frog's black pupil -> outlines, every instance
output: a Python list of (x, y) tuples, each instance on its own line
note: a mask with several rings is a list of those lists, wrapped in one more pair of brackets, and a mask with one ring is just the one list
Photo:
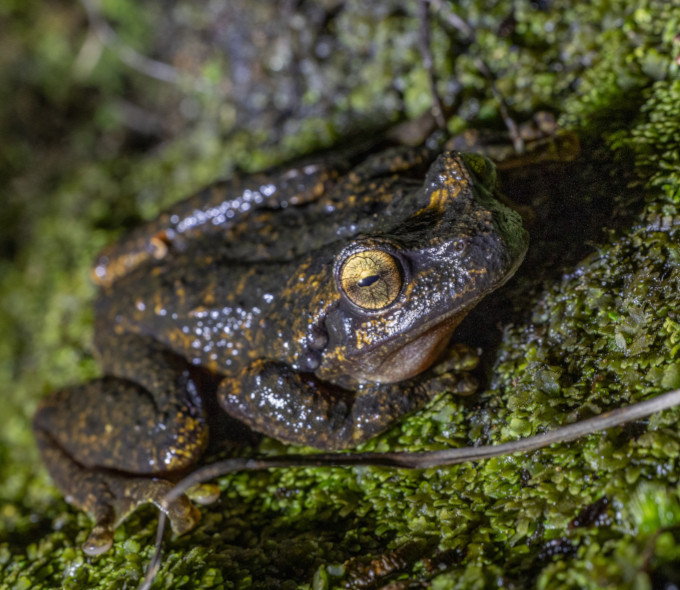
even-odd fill
[(370, 286), (379, 280), (379, 275), (375, 274), (377, 275), (371, 275), (363, 278), (358, 281), (358, 286), (362, 287), (366, 287)]

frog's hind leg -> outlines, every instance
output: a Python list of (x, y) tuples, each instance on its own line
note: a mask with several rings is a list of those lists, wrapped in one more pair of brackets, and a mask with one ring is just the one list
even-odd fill
[[(128, 361), (125, 371), (106, 366), (109, 371), (132, 373), (140, 370), (142, 385), (120, 377), (105, 377), (81, 386), (56, 391), (42, 402), (34, 418), (34, 431), (44, 461), (55, 483), (70, 503), (91, 514), (96, 524), (82, 549), (91, 556), (102, 553), (111, 546), (114, 527), (141, 503), (152, 502), (158, 504), (173, 485), (170, 481), (194, 464), (206, 447), (208, 431), (201, 405), (185, 363), (156, 346), (147, 346), (138, 362)], [(180, 534), (192, 528), (199, 519), (199, 513), (187, 497), (182, 496), (168, 508), (168, 515), (174, 531)], [(131, 353), (140, 352), (136, 336), (121, 344)]]
[[(88, 469), (76, 462), (56, 444), (46, 431), (42, 430), (36, 424), (35, 435), (42, 457), (55, 484), (65, 495), (69, 503), (90, 514), (95, 523), (81, 549), (88, 555), (94, 556), (104, 553), (112, 546), (115, 528), (139, 505), (146, 502), (152, 502), (161, 508), (161, 499), (172, 489), (173, 484), (166, 480), (157, 478), (137, 478), (111, 471)], [(182, 495), (170, 504), (166, 510), (174, 532), (181, 534), (193, 528), (200, 518), (198, 510), (186, 496)]]

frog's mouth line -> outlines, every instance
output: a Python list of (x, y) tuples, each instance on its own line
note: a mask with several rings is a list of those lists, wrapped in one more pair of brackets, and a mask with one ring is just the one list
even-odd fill
[(454, 330), (463, 318), (465, 314), (458, 314), (453, 317), (438, 323), (389, 353), (370, 373), (362, 376), (366, 379), (382, 383), (394, 383), (408, 379), (422, 372), (434, 364), (448, 344)]
[(402, 343), (396, 345), (394, 349), (382, 354), (382, 358), (375, 358), (375, 363), (365, 362), (366, 371), (359, 371), (360, 378), (370, 381), (382, 383), (393, 383), (402, 381), (415, 376), (429, 368), (436, 362), (447, 346), (455, 329), (468, 313), (487, 295), (501, 287), (513, 276), (523, 260), (524, 255), (518, 257), (500, 281), (493, 282), (493, 287), (487, 289), (467, 303), (462, 309), (458, 309), (450, 316), (436, 319), (431, 326), (427, 326), (413, 337)]

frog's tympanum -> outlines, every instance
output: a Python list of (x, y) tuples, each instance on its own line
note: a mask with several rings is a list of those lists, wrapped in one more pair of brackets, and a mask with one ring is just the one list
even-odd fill
[[(110, 548), (115, 525), (141, 502), (157, 502), (196, 462), (206, 448), (215, 398), (225, 412), (260, 432), (286, 442), (328, 449), (350, 448), (374, 436), (442, 390), (465, 391), (469, 386), (432, 364), (456, 356), (446, 350), (451, 333), (469, 309), (512, 276), (524, 256), (528, 240), (518, 215), (494, 198), (495, 168), (486, 158), (447, 151), (436, 158), (427, 150), (399, 150), (372, 155), (359, 163), (315, 164), (216, 184), (177, 205), (106, 250), (97, 260), (92, 274), (100, 287), (95, 316), (95, 348), (104, 376), (85, 385), (57, 391), (43, 402), (33, 421), (38, 443), (53, 479), (71, 503), (91, 513), (96, 523), (83, 549), (92, 556)], [(199, 511), (183, 496), (171, 504), (167, 512), (175, 531), (181, 533), (195, 526)]]

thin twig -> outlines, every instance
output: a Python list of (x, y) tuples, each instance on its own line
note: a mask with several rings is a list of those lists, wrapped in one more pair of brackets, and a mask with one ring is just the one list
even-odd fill
[[(86, 12), (91, 29), (101, 44), (109, 48), (117, 54), (121, 61), (133, 69), (149, 77), (168, 83), (177, 85), (190, 77), (166, 63), (151, 59), (140, 53), (128, 45), (122, 42), (114, 30), (102, 16), (98, 6), (96, 0), (80, 0)], [(207, 92), (210, 86), (206, 80), (193, 76), (195, 89), (201, 92)]]
[(445, 129), (446, 125), (446, 121), (444, 116), (443, 105), (437, 89), (437, 82), (434, 67), (434, 63), (431, 50), (429, 5), (427, 0), (419, 0), (418, 5), (418, 9), (420, 21), (420, 30), (419, 41), (421, 53), (423, 60), (423, 66), (427, 73), (432, 101), (432, 114), (437, 124), (440, 129)]
[(439, 10), (442, 16), (450, 25), (461, 33), (465, 37), (467, 41), (472, 42), (475, 40), (475, 34), (473, 29), (467, 22), (452, 11), (440, 0), (429, 0), (429, 3), (437, 10)]
[[(376, 466), (411, 469), (422, 469), (447, 466), (469, 461), (478, 461), (498, 456), (531, 452), (554, 444), (569, 442), (586, 435), (646, 417), (652, 414), (680, 405), (680, 388), (651, 399), (624, 407), (541, 434), (502, 444), (459, 448), (425, 452), (365, 453), (321, 453), (309, 455), (286, 455), (267, 458), (234, 458), (214, 463), (199, 469), (178, 483), (163, 499), (162, 506), (167, 506), (190, 488), (198, 484), (235, 471), (249, 471), (288, 467)], [(166, 519), (165, 513), (159, 515), (155, 552), (140, 590), (148, 590), (160, 565), (162, 542)]]
[[(498, 88), (490, 67), (486, 61), (479, 55), (473, 59), (475, 64), (486, 80), (489, 86), (490, 91), (498, 103), (500, 112), (509, 134), (515, 151), (520, 154), (525, 152), (525, 146), (517, 125), (511, 115), (506, 101), (502, 94)], [(453, 12), (448, 5), (446, 5), (440, 0), (427, 0), (430, 4), (448, 24), (460, 32), (467, 43), (471, 44), (476, 43), (477, 39), (474, 29), (463, 19)]]

